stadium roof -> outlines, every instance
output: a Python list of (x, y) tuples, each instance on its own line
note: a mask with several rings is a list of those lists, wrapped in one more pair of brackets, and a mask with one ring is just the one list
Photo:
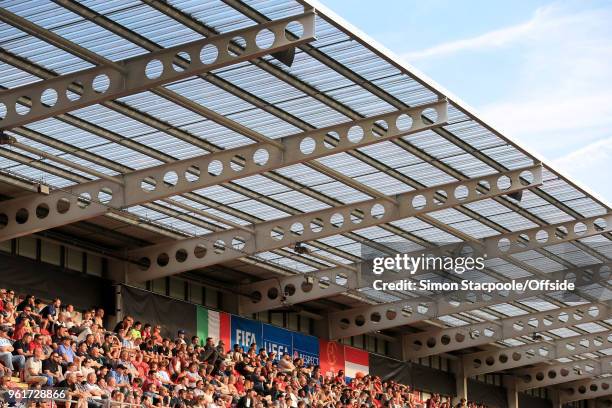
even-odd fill
[[(548, 341), (610, 330), (609, 264), (612, 257), (610, 207), (483, 122), (465, 105), (319, 4), (300, 1), (68, 1), (3, 1), (0, 16), (0, 126), (10, 138), (0, 148), (0, 191), (6, 200), (0, 213), (0, 240), (31, 234), (48, 239), (74, 242), (128, 266), (128, 279), (141, 280), (181, 273), (183, 278), (231, 287), (237, 280), (251, 282), (242, 286), (244, 312), (264, 310), (254, 302), (253, 293), (263, 294), (265, 307), (301, 307), (328, 315), (332, 338), (361, 333), (411, 333), (418, 329), (429, 334), (436, 327), (468, 327), (491, 321), (503, 327), (502, 319), (582, 305), (581, 314), (596, 306), (603, 312), (584, 323), (569, 318), (556, 329), (535, 328), (474, 343), (479, 349), (496, 339), (499, 346), (516, 347), (534, 342), (535, 330)], [(502, 297), (459, 299), (456, 310), (441, 306), (448, 303), (437, 292), (417, 295), (373, 291), (356, 278), (365, 247), (392, 254), (397, 244), (410, 251), (461, 242), (497, 249), (500, 238), (509, 238), (513, 245), (487, 260), (486, 276), (474, 272), (466, 276), (477, 281), (557, 276), (565, 270), (588, 280), (569, 298), (560, 292)], [(295, 281), (289, 296), (267, 296), (272, 283)], [(293, 275), (313, 277), (323, 290), (303, 291)], [(585, 357), (597, 358), (610, 352), (600, 346)], [(408, 205), (420, 193), (428, 200), (420, 207)], [(469, 191), (463, 198), (453, 194), (458, 186)], [(51, 187), (50, 195), (38, 193), (41, 184)], [(206, 54), (208, 44), (217, 45), (217, 53)], [(452, 351), (474, 351), (456, 344)], [(418, 278), (443, 279), (438, 274)], [(500, 182), (499, 172), (510, 178)], [(396, 315), (386, 313), (393, 304)]]

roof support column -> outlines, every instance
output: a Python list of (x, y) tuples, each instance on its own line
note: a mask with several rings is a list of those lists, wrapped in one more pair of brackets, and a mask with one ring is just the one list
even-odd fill
[(504, 384), (506, 389), (507, 404), (508, 408), (519, 408), (519, 404), (517, 386), (517, 382), (516, 377), (512, 376), (512, 377), (509, 376), (505, 378)]
[(457, 360), (453, 361), (452, 365), (456, 380), (456, 390), (455, 395), (456, 395), (453, 399), (453, 406), (459, 403), (464, 398), (467, 402), (468, 397), (467, 380), (468, 378), (465, 373), (464, 367), (464, 363), (461, 358)]
[(563, 404), (560, 399), (560, 394), (558, 390), (553, 388), (552, 387), (549, 391), (551, 396), (552, 404), (552, 408), (562, 408)]

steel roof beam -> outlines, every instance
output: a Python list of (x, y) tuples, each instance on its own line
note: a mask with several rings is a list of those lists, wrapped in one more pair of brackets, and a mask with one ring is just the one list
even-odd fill
[(548, 361), (587, 353), (591, 353), (612, 348), (612, 330), (608, 330), (597, 333), (579, 335), (556, 340), (552, 342), (543, 341), (531, 343), (519, 346), (478, 352), (462, 356), (466, 376), (475, 376)]
[(561, 403), (566, 403), (583, 400), (598, 398), (612, 395), (612, 378), (608, 378), (592, 379), (577, 381), (559, 386), (559, 399)]
[[(360, 274), (361, 264), (350, 264), (335, 268), (331, 268), (310, 273), (267, 279), (241, 287), (241, 310), (251, 313), (272, 309), (288, 305), (292, 305), (342, 293), (364, 287)], [(549, 280), (572, 280), (578, 288), (587, 286), (607, 280), (611, 277), (610, 269), (612, 263), (589, 265), (578, 268), (572, 268), (546, 274)], [(464, 302), (473, 306), (463, 311), (475, 310), (487, 306), (476, 301), (476, 294), (469, 292), (459, 292), (451, 295), (441, 294), (432, 296), (430, 300), (449, 304), (454, 307), (448, 310), (452, 313), (459, 312), (454, 308)], [(532, 297), (534, 292), (511, 293), (506, 296), (495, 296), (494, 303), (503, 303), (513, 300)], [(397, 302), (403, 305), (411, 302), (415, 307), (427, 300), (426, 297)], [(436, 336), (439, 344), (441, 329), (418, 334), (424, 335), (428, 333), (428, 337)], [(444, 310), (443, 307), (432, 308), (431, 318), (435, 317), (433, 310)], [(524, 282), (534, 277), (530, 277), (515, 280), (519, 282)], [(493, 300), (483, 295), (482, 301)], [(403, 275), (399, 274), (393, 279), (401, 279)], [(498, 325), (498, 322), (490, 322), (491, 325)], [(459, 328), (451, 328), (465, 330), (466, 326)], [(387, 304), (392, 308), (396, 304)], [(411, 274), (405, 277), (413, 277)]]
[(269, 279), (250, 284), (240, 288), (241, 295), (239, 304), (241, 313), (254, 313), (322, 298), (340, 294), (359, 287), (358, 271), (354, 266), (348, 265), (344, 267), (340, 267), (324, 269), (310, 273)]
[[(321, 210), (257, 224), (253, 233), (231, 230), (166, 244), (156, 245), (129, 252), (130, 257), (138, 261), (139, 265), (130, 265), (128, 278), (132, 281), (140, 281), (158, 278), (205, 266), (238, 258), (247, 254), (265, 251), (359, 229), (446, 208), (450, 208), (457, 205), (535, 187), (541, 184), (541, 166), (532, 166), (509, 172), (485, 176), (466, 181), (451, 183), (393, 196), (391, 200), (380, 198)], [(502, 185), (503, 191), (498, 185), (498, 181), (502, 179), (510, 183)], [(424, 202), (414, 202), (416, 197), (422, 197)]]
[[(216, 69), (281, 51), (315, 39), (315, 13), (310, 11), (305, 13), (238, 30), (116, 62), (102, 61), (98, 57), (92, 61), (90, 53), (75, 53), (80, 57), (100, 65), (93, 68), (12, 89), (0, 94), (0, 104), (4, 104), (6, 111), (5, 117), (0, 119), (0, 128), (6, 129), (61, 114), (87, 106), (118, 98), (195, 75), (199, 75)], [(0, 8), (0, 19), (16, 27), (46, 40), (63, 49), (67, 47), (65, 39), (50, 31), (43, 29), (15, 14)], [(286, 36), (287, 25), (295, 21), (302, 26), (303, 32), (297, 40)], [(231, 47), (238, 37), (244, 43), (241, 53), (235, 52)], [(258, 38), (273, 35), (273, 42), (264, 46)], [(22, 98), (30, 102), (31, 106), (20, 108)], [(82, 94), (77, 93), (70, 87), (75, 86), (82, 87)], [(73, 44), (69, 42), (71, 52), (75, 52)], [(26, 30), (30, 26), (37, 31)]]
[(403, 336), (404, 350), (404, 356), (408, 358), (419, 358), (482, 345), (503, 340), (578, 324), (607, 319), (610, 314), (610, 309), (604, 306), (598, 306), (590, 304), (563, 308), (491, 321), (444, 329), (436, 329), (420, 333), (411, 334)]
[[(369, 118), (293, 135), (276, 140), (278, 147), (264, 143), (254, 144), (178, 161), (128, 173), (114, 179), (109, 178), (69, 187), (46, 196), (38, 195), (19, 198), (5, 202), (0, 213), (0, 220), (5, 219), (4, 228), (0, 227), (0, 241), (9, 239), (104, 214), (108, 208), (124, 208), (164, 198), (299, 163), (419, 132), (445, 123), (447, 116), (446, 103), (442, 101), (401, 111), (383, 114)], [(434, 124), (425, 123), (422, 118), (425, 111), (434, 113), (437, 119)], [(386, 132), (379, 132), (376, 127), (384, 124)], [(60, 202), (67, 208), (57, 208)]]
[(561, 223), (538, 227), (520, 231), (497, 235), (493, 237), (485, 239), (485, 253), (490, 256), (509, 255), (540, 248), (544, 245), (552, 245), (564, 242), (573, 241), (595, 235), (599, 235), (611, 231), (612, 223), (612, 212), (604, 215), (569, 221)]
[(548, 364), (539, 365), (535, 367), (521, 370), (516, 372), (517, 380), (517, 391), (521, 391), (575, 381), (612, 373), (612, 356), (608, 357), (601, 357), (597, 359), (589, 359), (573, 361), (564, 363)]

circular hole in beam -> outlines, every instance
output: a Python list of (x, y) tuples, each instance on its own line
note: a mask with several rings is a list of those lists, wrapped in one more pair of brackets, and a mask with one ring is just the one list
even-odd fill
[(49, 214), (50, 210), (49, 206), (45, 203), (40, 203), (36, 208), (36, 214), (37, 218), (42, 219), (46, 218)]
[(262, 166), (268, 163), (269, 159), (269, 153), (266, 149), (262, 148), (259, 149), (254, 152), (253, 156), (253, 160), (256, 165), (261, 166)]
[(255, 41), (257, 45), (260, 49), (267, 49), (271, 47), (274, 43), (275, 39), (275, 35), (274, 32), (266, 28), (258, 32)]
[(73, 81), (69, 86), (66, 91), (66, 96), (69, 101), (76, 101), (80, 99), (83, 92), (83, 86), (82, 82), (78, 81)]
[(87, 208), (91, 203), (92, 199), (90, 193), (86, 192), (79, 194), (79, 195), (77, 199), (77, 205), (81, 208)]
[(57, 201), (56, 206), (57, 213), (64, 214), (69, 211), (70, 207), (70, 203), (71, 204), (69, 200), (65, 198), (61, 198)]
[(15, 217), (15, 221), (19, 224), (23, 224), (27, 222), (29, 217), (29, 211), (25, 208), (20, 208), (16, 213)]
[(51, 107), (55, 106), (58, 100), (58, 94), (56, 90), (52, 88), (51, 88), (44, 90), (41, 96), (40, 101), (43, 106)]
[(15, 104), (15, 109), (18, 115), (26, 115), (30, 112), (32, 104), (32, 102), (31, 98), (26, 96), (22, 96), (19, 100), (19, 102)]
[(97, 93), (104, 93), (109, 90), (110, 84), (110, 80), (107, 74), (101, 74), (96, 76), (92, 82), (92, 89)]
[(216, 46), (212, 44), (206, 44), (202, 49), (200, 53), (200, 59), (203, 64), (211, 64), (217, 60), (218, 56), (218, 50)]
[(299, 22), (295, 21), (291, 21), (286, 27), (285, 32), (285, 37), (290, 41), (294, 41), (302, 37), (304, 33), (304, 29), (302, 24)]
[(153, 80), (159, 78), (163, 73), (164, 69), (163, 64), (160, 60), (154, 59), (147, 63), (145, 70), (145, 76), (149, 79)]

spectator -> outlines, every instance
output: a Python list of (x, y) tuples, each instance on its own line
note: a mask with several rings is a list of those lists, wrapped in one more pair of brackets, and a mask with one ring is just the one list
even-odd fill
[(126, 372), (127, 367), (122, 364), (118, 364), (116, 367), (109, 372), (107, 380), (112, 379), (117, 387), (129, 387), (130, 383), (130, 379)]
[(3, 300), (5, 310), (8, 305), (11, 305), (14, 310), (17, 303), (17, 301), (15, 296), (15, 292), (12, 290), (6, 290), (6, 295)]
[(0, 288), (0, 314), (4, 311), (5, 303), (7, 296), (7, 290), (3, 288)]
[(3, 323), (14, 327), (16, 322), (16, 312), (14, 304), (7, 299), (9, 299), (8, 292), (7, 295), (5, 302), (4, 300), (4, 307), (3, 311), (0, 315), (2, 318)]
[(208, 337), (205, 344), (204, 349), (200, 357), (200, 361), (205, 361), (210, 364), (214, 365), (218, 357), (218, 353), (217, 349), (214, 345), (214, 341), (213, 341), (212, 337)]
[(142, 339), (142, 334), (141, 332), (142, 328), (142, 324), (140, 321), (136, 321), (129, 331), (129, 335), (130, 335), (132, 340)]
[(279, 367), (282, 371), (287, 372), (292, 372), (296, 369), (292, 361), (290, 356), (288, 354), (284, 354), (281, 359), (279, 363)]
[(108, 397), (108, 392), (102, 389), (97, 382), (97, 377), (95, 372), (90, 372), (86, 377), (86, 381), (84, 384), (85, 390), (90, 394), (92, 399), (99, 400), (103, 397)]
[(163, 343), (163, 338), (161, 335), (161, 326), (157, 325), (153, 328), (153, 330), (150, 337), (154, 340), (153, 341), (154, 345), (159, 345)]
[(27, 360), (25, 367), (25, 380), (27, 384), (40, 386), (44, 385), (48, 382), (48, 378), (43, 374), (42, 361), (44, 357), (43, 353), (41, 349), (37, 349), (32, 357)]
[(61, 365), (62, 357), (56, 352), (52, 352), (48, 359), (43, 361), (43, 373), (47, 378), (47, 385), (52, 386), (57, 384), (64, 379), (62, 366)]
[(94, 322), (100, 327), (104, 327), (104, 319), (105, 313), (104, 309), (99, 307), (99, 308), (96, 309), (94, 317)]
[(459, 402), (455, 405), (455, 408), (467, 408), (467, 402), (465, 398), (461, 398)]
[(175, 343), (180, 344), (187, 344), (186, 341), (185, 337), (186, 333), (185, 330), (181, 329), (177, 331), (177, 338), (175, 339)]
[(55, 298), (53, 302), (43, 308), (40, 312), (40, 317), (47, 319), (52, 322), (56, 321), (59, 315), (60, 311), (61, 301), (59, 298)]
[(15, 355), (23, 355), (26, 359), (34, 355), (30, 349), (33, 338), (32, 333), (27, 332), (23, 335), (21, 339), (14, 342), (12, 347), (14, 348), (13, 353)]
[(119, 329), (129, 330), (131, 327), (133, 322), (133, 318), (132, 317), (128, 315), (129, 316), (124, 316), (124, 317), (115, 327), (114, 332), (117, 333), (119, 332)]
[(30, 333), (33, 331), (33, 327), (37, 325), (33, 315), (32, 310), (32, 306), (28, 304), (24, 306), (23, 310), (19, 313), (15, 319), (15, 327), (13, 335), (13, 339), (21, 339), (25, 333)]
[(35, 308), (36, 305), (35, 300), (35, 296), (33, 295), (26, 295), (22, 301), (18, 303), (16, 309), (19, 313), (20, 312), (25, 310), (26, 306), (29, 306), (31, 308)]
[(57, 349), (60, 356), (61, 356), (63, 365), (67, 365), (74, 362), (78, 359), (72, 346), (72, 339), (68, 336), (64, 336), (61, 340), (60, 344), (59, 344)]
[(25, 367), (25, 356), (18, 354), (13, 354), (14, 349), (12, 344), (9, 338), (9, 332), (10, 328), (6, 326), (0, 326), (0, 362), (9, 370), (9, 374), (13, 373), (16, 369), (21, 376)]

